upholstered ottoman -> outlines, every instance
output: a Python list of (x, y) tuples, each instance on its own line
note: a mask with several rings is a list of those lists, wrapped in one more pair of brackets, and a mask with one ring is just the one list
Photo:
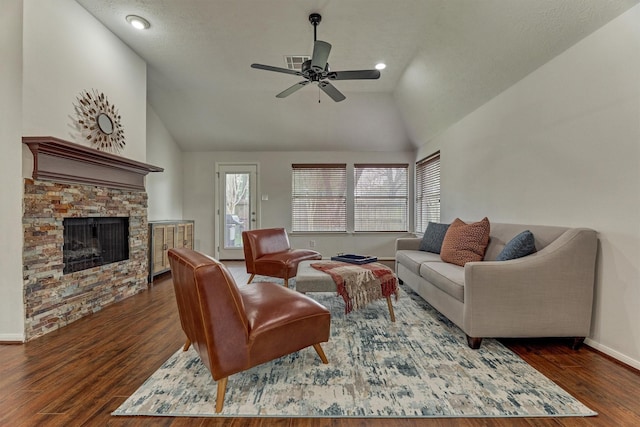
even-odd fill
[[(333, 279), (329, 274), (311, 267), (311, 264), (321, 262), (317, 260), (311, 260), (307, 261), (301, 261), (298, 266), (295, 290), (301, 293), (316, 292), (337, 292), (336, 285)], [(395, 315), (390, 296), (386, 296), (387, 303), (391, 321), (395, 323)]]
[(311, 267), (311, 264), (319, 261), (315, 260), (309, 261), (301, 261), (298, 266), (298, 270), (296, 278), (296, 285), (295, 289), (299, 292), (303, 293), (312, 292), (336, 292), (336, 285), (330, 275)]

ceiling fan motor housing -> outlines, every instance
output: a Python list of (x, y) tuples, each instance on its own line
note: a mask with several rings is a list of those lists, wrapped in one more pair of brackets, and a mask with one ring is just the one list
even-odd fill
[(301, 74), (312, 81), (318, 81), (322, 79), (327, 77), (327, 75), (330, 71), (329, 64), (327, 63), (323, 72), (318, 72), (311, 66), (312, 60), (305, 60), (301, 65)]

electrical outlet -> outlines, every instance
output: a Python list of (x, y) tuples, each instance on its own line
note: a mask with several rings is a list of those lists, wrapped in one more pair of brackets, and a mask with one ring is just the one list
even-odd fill
[(316, 244), (315, 240), (310, 240), (309, 243), (309, 247), (311, 248), (315, 248)]

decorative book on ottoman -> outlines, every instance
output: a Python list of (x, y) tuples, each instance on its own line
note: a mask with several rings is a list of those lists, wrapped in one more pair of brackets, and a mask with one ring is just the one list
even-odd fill
[(339, 254), (336, 256), (331, 257), (331, 261), (340, 261), (349, 263), (354, 264), (365, 264), (375, 262), (377, 261), (377, 257), (373, 256), (362, 255), (352, 254)]

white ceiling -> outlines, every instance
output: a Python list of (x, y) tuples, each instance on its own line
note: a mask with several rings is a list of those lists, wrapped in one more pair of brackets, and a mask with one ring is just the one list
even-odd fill
[[(406, 90), (394, 90), (407, 80), (421, 85), (431, 137), (441, 131), (632, 6), (639, 0), (251, 0), (76, 0), (148, 63), (148, 100), (178, 144), (186, 151), (219, 150), (245, 151), (348, 150), (387, 151), (410, 150), (426, 141), (412, 141), (411, 121), (397, 109), (396, 97), (406, 96)], [(284, 55), (310, 55), (313, 47), (313, 28), (307, 19), (310, 12), (321, 12), (323, 19), (318, 28), (318, 38), (334, 45), (329, 57), (332, 70), (371, 69), (379, 60), (388, 63), (379, 80), (333, 82), (348, 98), (337, 104), (312, 84), (282, 100), (274, 95), (299, 81), (299, 77), (249, 68), (254, 62), (285, 68)], [(132, 29), (124, 19), (127, 14), (138, 14), (151, 21), (151, 28), (143, 32)], [(419, 70), (411, 61), (417, 57), (431, 69)], [(416, 72), (425, 74), (422, 82)]]

